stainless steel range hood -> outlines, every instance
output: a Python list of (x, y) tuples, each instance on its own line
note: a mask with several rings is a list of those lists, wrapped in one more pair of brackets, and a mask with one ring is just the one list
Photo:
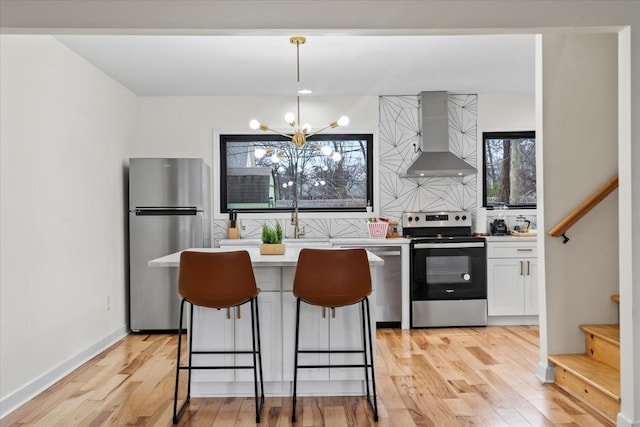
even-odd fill
[(449, 151), (448, 101), (448, 93), (443, 91), (436, 92), (420, 92), (420, 113), (421, 151), (402, 177), (448, 177), (469, 175), (477, 172), (475, 168)]

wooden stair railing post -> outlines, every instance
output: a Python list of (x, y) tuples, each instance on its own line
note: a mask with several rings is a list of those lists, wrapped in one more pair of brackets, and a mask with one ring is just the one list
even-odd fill
[(608, 181), (591, 195), (585, 201), (572, 211), (553, 227), (551, 229), (548, 233), (550, 236), (557, 237), (563, 237), (563, 243), (567, 243), (570, 239), (566, 236), (565, 232), (618, 187), (618, 174)]

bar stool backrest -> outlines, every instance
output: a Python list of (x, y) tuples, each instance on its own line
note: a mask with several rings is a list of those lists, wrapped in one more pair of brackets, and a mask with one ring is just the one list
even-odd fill
[(256, 283), (250, 258), (248, 251), (214, 252), (210, 253), (191, 251), (183, 251), (180, 258), (178, 289), (179, 295), (195, 305), (212, 308), (226, 308), (241, 304), (256, 296), (259, 292)]
[(361, 248), (349, 249), (315, 249), (305, 248), (300, 251), (294, 279), (293, 295), (309, 304), (327, 307), (340, 307), (355, 304), (371, 294), (372, 288), (369, 264), (366, 250)]

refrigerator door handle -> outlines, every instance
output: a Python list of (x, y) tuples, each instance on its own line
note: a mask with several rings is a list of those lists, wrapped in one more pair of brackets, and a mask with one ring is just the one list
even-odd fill
[(188, 215), (195, 215), (199, 212), (196, 207), (184, 207), (180, 208), (135, 208), (135, 216), (155, 216)]

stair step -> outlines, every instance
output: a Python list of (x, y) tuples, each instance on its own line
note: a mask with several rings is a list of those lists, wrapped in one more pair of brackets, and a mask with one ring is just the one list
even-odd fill
[(601, 412), (613, 421), (620, 410), (620, 377), (619, 370), (586, 355), (576, 354), (566, 354), (562, 355), (552, 355), (548, 356), (549, 361), (556, 365), (555, 374), (555, 384)]
[(620, 343), (620, 329), (619, 324), (597, 324), (595, 325), (581, 325), (580, 329), (584, 331), (585, 333), (594, 335), (610, 343), (619, 347)]
[(606, 324), (602, 325), (581, 325), (580, 329), (584, 331), (586, 335), (586, 345), (585, 349), (587, 356), (604, 363), (618, 370), (620, 369), (620, 338), (619, 325), (615, 324)]
[(612, 295), (611, 298), (611, 300), (617, 303), (621, 302), (620, 301), (619, 295)]

